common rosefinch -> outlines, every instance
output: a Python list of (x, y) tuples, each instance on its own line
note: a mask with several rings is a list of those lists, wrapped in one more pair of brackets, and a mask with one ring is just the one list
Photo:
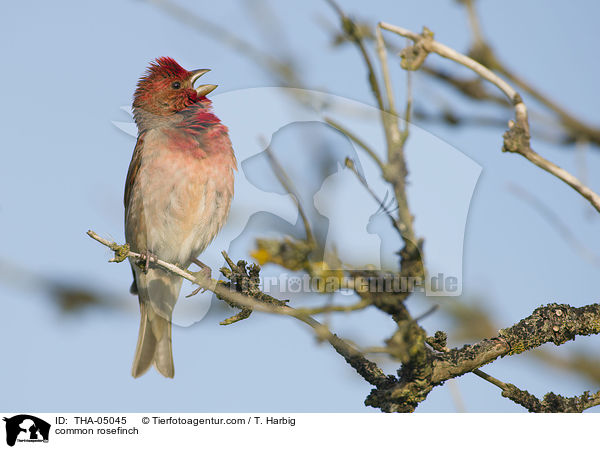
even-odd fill
[(134, 378), (143, 375), (153, 362), (158, 371), (166, 377), (174, 377), (171, 337), (171, 318), (182, 284), (183, 279), (148, 263), (152, 256), (185, 268), (194, 262), (211, 271), (196, 259), (216, 235), (226, 220), (232, 199), (234, 182), (233, 173), (236, 163), (227, 129), (211, 111), (211, 101), (205, 96), (218, 86), (206, 84), (194, 88), (193, 83), (209, 69), (187, 71), (171, 58), (162, 57), (151, 63), (146, 74), (138, 82), (133, 104), (134, 118), (138, 128), (138, 137), (128, 172), (125, 188), (125, 234), (132, 251), (146, 254), (146, 267), (131, 261), (134, 278), (131, 291), (138, 294), (141, 314), (139, 334), (132, 372)]

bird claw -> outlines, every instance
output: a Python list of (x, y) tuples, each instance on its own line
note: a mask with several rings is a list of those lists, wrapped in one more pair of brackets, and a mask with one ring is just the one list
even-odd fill
[[(207, 265), (203, 263), (197, 259), (193, 259), (193, 263), (200, 267), (202, 269), (198, 272), (193, 273), (199, 275), (203, 277), (208, 280), (212, 278), (212, 269)], [(204, 293), (207, 289), (200, 286), (188, 295), (186, 295), (186, 298), (189, 298), (199, 293)]]
[(143, 268), (146, 273), (148, 272), (150, 264), (150, 262), (155, 262), (158, 260), (157, 256), (152, 253), (148, 250), (146, 250), (139, 254), (142, 261), (145, 261)]
[(188, 295), (186, 295), (186, 298), (189, 298), (199, 293), (203, 293), (207, 290), (206, 289), (202, 287), (198, 287)]

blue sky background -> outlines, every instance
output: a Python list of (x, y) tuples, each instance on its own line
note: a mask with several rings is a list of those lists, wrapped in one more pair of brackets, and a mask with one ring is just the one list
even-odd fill
[[(88, 228), (122, 242), (122, 189), (135, 140), (112, 124), (129, 118), (120, 108), (130, 104), (136, 81), (152, 58), (170, 55), (188, 69), (212, 67), (206, 82), (219, 84), (214, 109), (224, 117), (233, 113), (235, 105), (224, 101), (241, 90), (274, 86), (273, 79), (251, 59), (171, 18), (149, 1), (112, 1), (100, 2), (14, 2), (4, 5), (0, 21), (2, 107), (0, 113), (3, 141), (0, 153), (0, 300), (3, 308), (0, 345), (5, 362), (0, 379), (0, 408), (9, 411), (325, 411), (354, 412), (373, 411), (362, 404), (370, 389), (328, 345), (319, 345), (304, 324), (283, 317), (258, 315), (230, 327), (217, 324), (231, 312), (216, 303), (201, 322), (174, 328), (175, 380), (165, 380), (153, 371), (136, 381), (129, 374), (138, 328), (137, 300), (128, 294), (130, 271), (126, 265), (108, 265), (109, 252), (84, 235)], [(598, 301), (598, 267), (581, 257), (539, 213), (508, 190), (509, 183), (523, 187), (554, 211), (589, 250), (600, 255), (597, 213), (575, 192), (521, 158), (500, 152), (502, 130), (483, 127), (459, 128), (423, 122), (408, 145), (409, 160), (434, 144), (460, 151), (482, 169), (471, 203), (464, 237), (463, 286), (464, 301), (481, 300), (499, 327), (512, 325), (539, 305), (556, 301), (578, 306)], [(589, 123), (600, 123), (596, 23), (600, 8), (595, 2), (521, 1), (479, 2), (483, 30), (503, 61), (531, 83)], [(324, 1), (269, 2), (286, 36), (285, 43), (301, 66), (300, 76), (309, 88), (373, 106), (362, 63), (354, 47), (333, 48), (322, 21), (337, 24), (336, 17)], [(373, 2), (341, 1), (346, 12), (373, 22), (383, 20), (418, 32), (424, 24), (435, 31), (437, 40), (464, 51), (471, 38), (465, 13), (455, 2)], [(527, 354), (496, 361), (485, 371), (540, 396), (550, 391), (568, 396), (599, 388), (593, 381), (543, 365)], [(459, 391), (467, 411), (523, 411), (520, 407), (501, 397), (497, 388), (469, 374), (453, 384), (435, 388), (418, 412), (455, 412), (452, 388)], [(255, 25), (254, 2), (181, 2), (180, 3), (265, 49), (274, 48)], [(575, 174), (587, 173), (586, 183), (600, 192), (600, 155), (596, 147), (561, 147), (534, 138), (535, 150)], [(390, 320), (373, 310), (334, 318), (332, 323), (339, 334), (375, 346), (394, 329)], [(45, 279), (104, 291), (113, 307), (93, 307), (76, 314), (62, 314), (46, 288)], [(435, 111), (440, 93), (461, 111), (510, 119), (510, 112), (477, 106), (418, 74), (414, 78), (416, 103)], [(293, 132), (280, 135), (290, 168), (307, 162), (305, 142), (293, 138)], [(561, 355), (598, 348), (597, 335), (551, 349)], [(422, 322), (428, 331), (452, 329), (442, 311)], [(404, 98), (404, 75), (395, 62), (391, 63), (398, 101)], [(256, 154), (258, 135), (251, 142), (234, 140), (238, 154)], [(432, 303), (415, 297), (409, 303), (416, 316)], [(234, 131), (241, 136), (252, 135), (251, 119)], [(348, 235), (346, 240), (361, 255), (360, 236)], [(220, 248), (213, 245), (206, 257), (217, 259)], [(244, 215), (234, 207), (232, 221)], [(387, 362), (385, 370), (392, 373), (396, 366)], [(381, 134), (366, 135), (376, 143)], [(448, 221), (440, 216), (439, 228)]]

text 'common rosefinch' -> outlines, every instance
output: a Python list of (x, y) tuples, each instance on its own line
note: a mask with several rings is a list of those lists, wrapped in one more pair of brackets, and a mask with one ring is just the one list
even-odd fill
[[(148, 260), (151, 256), (187, 268), (214, 238), (226, 220), (233, 194), (235, 159), (227, 129), (211, 111), (211, 101), (205, 96), (218, 86), (212, 85), (193, 86), (196, 80), (209, 70), (187, 71), (171, 58), (162, 57), (151, 63), (146, 74), (139, 80), (134, 96), (133, 109), (138, 131), (137, 141), (128, 172), (125, 189), (125, 234), (132, 251), (145, 254)], [(174, 372), (171, 339), (171, 318), (182, 284), (182, 278), (151, 264), (143, 266), (131, 261), (134, 279), (131, 291), (138, 294), (141, 314), (139, 334), (132, 371), (134, 378), (144, 374), (153, 362), (160, 374), (173, 378)]]

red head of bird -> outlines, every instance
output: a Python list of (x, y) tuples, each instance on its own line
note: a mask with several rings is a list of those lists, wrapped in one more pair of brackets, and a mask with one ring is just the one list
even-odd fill
[(145, 75), (139, 80), (134, 96), (133, 107), (135, 120), (139, 128), (148, 128), (167, 122), (177, 114), (193, 105), (209, 109), (211, 101), (206, 98), (207, 94), (213, 91), (218, 86), (210, 84), (204, 84), (194, 88), (194, 84), (201, 76), (210, 71), (209, 69), (203, 69), (188, 71), (179, 65), (174, 59), (167, 57), (160, 57), (151, 63)]

